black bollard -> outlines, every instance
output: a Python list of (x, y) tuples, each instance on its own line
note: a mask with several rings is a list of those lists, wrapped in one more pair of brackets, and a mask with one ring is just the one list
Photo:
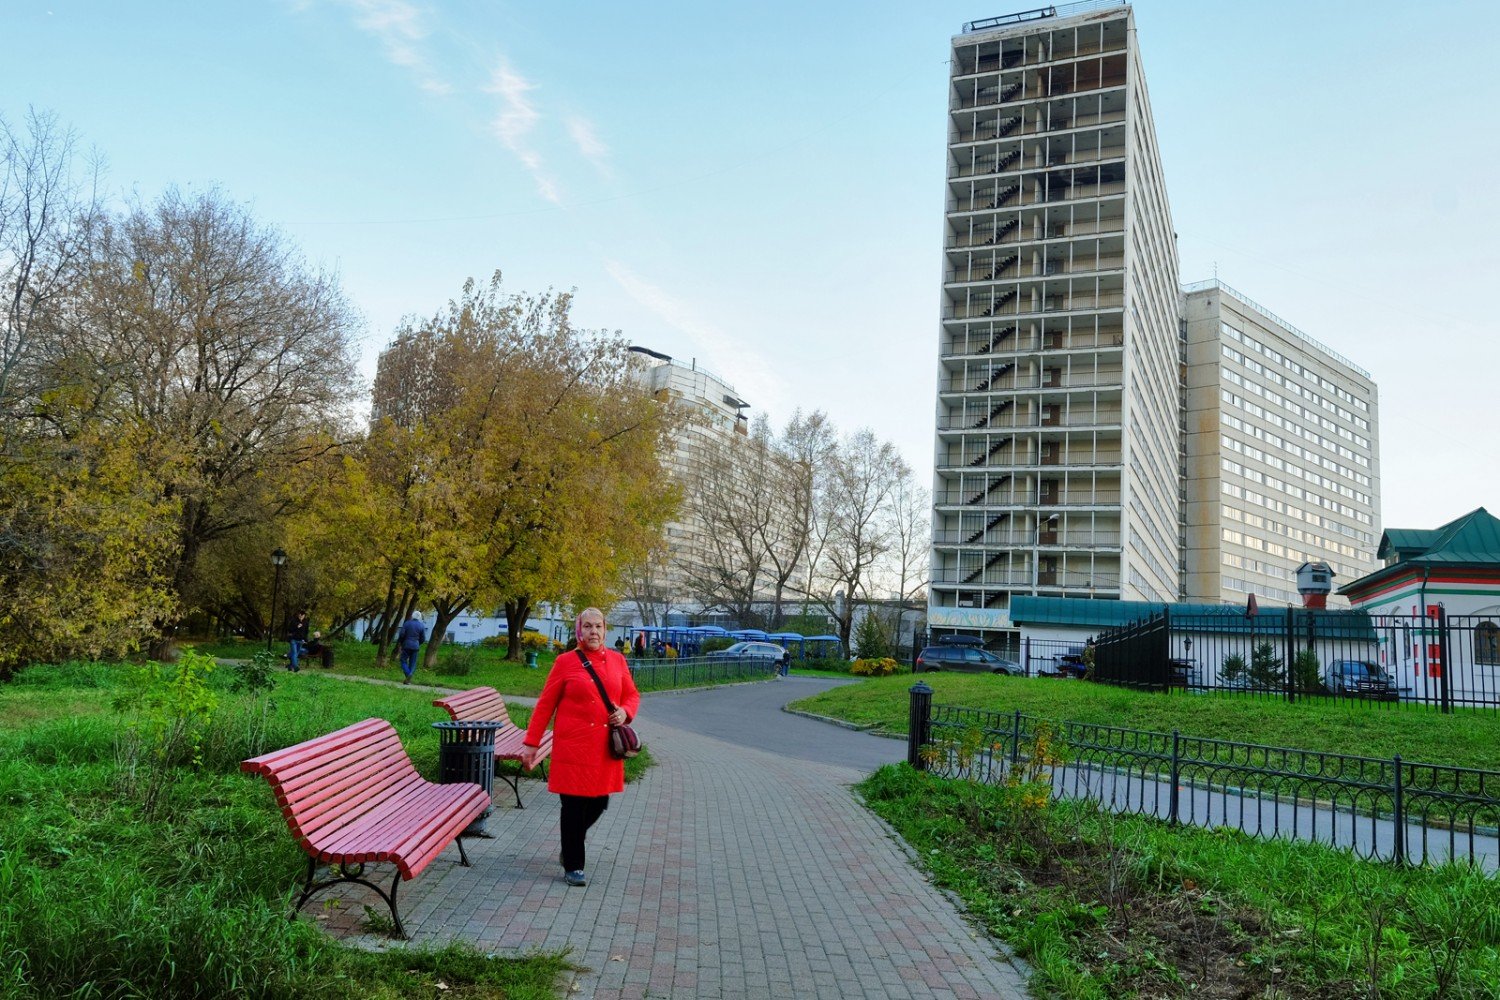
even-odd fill
[(926, 764), (921, 758), (920, 749), (929, 741), (931, 704), (933, 691), (925, 682), (920, 681), (909, 689), (910, 695), (908, 747), (908, 764), (920, 770), (925, 770)]

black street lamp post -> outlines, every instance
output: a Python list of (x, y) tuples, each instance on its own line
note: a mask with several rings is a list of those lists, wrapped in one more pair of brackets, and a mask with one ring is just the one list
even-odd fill
[(278, 546), (271, 555), (271, 559), (275, 568), (273, 588), (273, 597), (270, 612), (270, 618), (266, 643), (266, 651), (271, 651), (274, 634), (275, 613), (279, 597), (279, 591), (282, 569), (287, 560), (287, 553)]

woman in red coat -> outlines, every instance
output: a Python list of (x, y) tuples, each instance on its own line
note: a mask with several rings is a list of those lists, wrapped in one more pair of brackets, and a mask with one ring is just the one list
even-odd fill
[[(528, 769), (535, 765), (538, 747), (549, 722), (555, 717), (548, 788), (561, 796), (561, 862), (568, 885), (586, 886), (584, 835), (608, 806), (608, 796), (624, 788), (624, 762), (611, 756), (608, 749), (609, 724), (629, 724), (638, 710), (640, 698), (623, 655), (605, 646), (606, 626), (602, 611), (590, 607), (579, 614), (574, 627), (579, 649), (556, 657), (527, 727), (521, 763)], [(616, 709), (611, 716), (581, 657), (592, 665)]]

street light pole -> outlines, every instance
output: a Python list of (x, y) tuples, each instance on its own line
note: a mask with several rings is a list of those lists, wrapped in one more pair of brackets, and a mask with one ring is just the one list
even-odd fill
[(275, 614), (279, 596), (279, 591), (282, 568), (287, 560), (287, 553), (278, 546), (271, 555), (274, 571), (273, 596), (270, 611), (270, 617), (266, 642), (266, 651), (271, 651), (274, 634)]

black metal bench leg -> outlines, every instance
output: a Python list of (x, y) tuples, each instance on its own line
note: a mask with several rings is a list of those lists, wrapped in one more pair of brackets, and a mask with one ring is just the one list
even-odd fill
[(494, 775), (511, 787), (516, 800), (516, 808), (525, 808), (519, 793), (519, 780), (522, 775), (518, 773), (514, 775), (502, 771), (502, 762), (496, 759)]
[(460, 852), (461, 858), (461, 864), (466, 867), (470, 867), (470, 863), (467, 856), (463, 843), (463, 834), (461, 834), (455, 839)]
[(320, 887), (314, 885), (314, 878), (316, 871), (316, 860), (309, 855), (307, 873), (302, 893), (293, 910), (289, 915), (289, 919), (295, 920), (297, 914), (308, 899)]
[(399, 868), (393, 877), (388, 902), (397, 936), (403, 940), (409, 939), (398, 913), (396, 896), (400, 878)]
[[(403, 939), (407, 938), (397, 907), (396, 894), (400, 879), (400, 869), (396, 870), (389, 893), (376, 884), (363, 877), (365, 868), (364, 862), (348, 865), (341, 863), (332, 863), (329, 868), (330, 877), (318, 882), (314, 882), (317, 860), (309, 856), (307, 881), (296, 905), (289, 917), (294, 920), (302, 907), (316, 893), (339, 883), (355, 883), (371, 889), (387, 904), (390, 910), (397, 937)], [(459, 844), (462, 857), (463, 855), (461, 839)], [(464, 855), (464, 865), (468, 863)]]

